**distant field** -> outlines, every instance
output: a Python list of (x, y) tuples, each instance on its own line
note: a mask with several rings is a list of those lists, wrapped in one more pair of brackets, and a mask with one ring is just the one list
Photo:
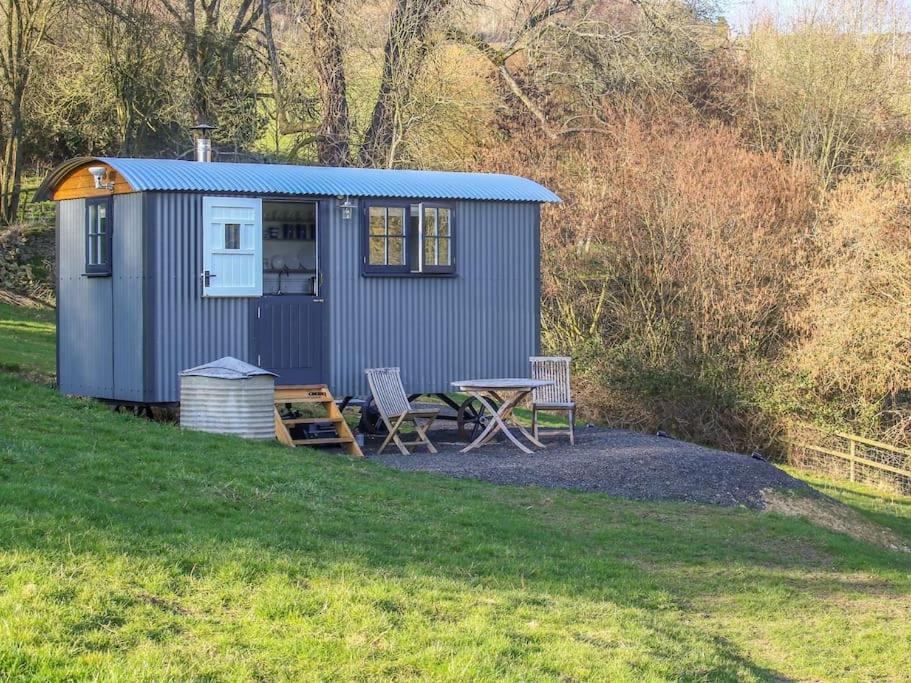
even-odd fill
[[(0, 680), (301, 680), (326, 679), (557, 680), (900, 680), (911, 670), (911, 555), (881, 548), (794, 518), (706, 506), (625, 501), (600, 495), (491, 485), (386, 469), (375, 463), (197, 433), (124, 415), (0, 372)], [(863, 514), (911, 540), (911, 501), (816, 481)], [(19, 372), (48, 368), (49, 324), (13, 311), (19, 323), (2, 326), (4, 366), (7, 350), (45, 341), (15, 362)]]

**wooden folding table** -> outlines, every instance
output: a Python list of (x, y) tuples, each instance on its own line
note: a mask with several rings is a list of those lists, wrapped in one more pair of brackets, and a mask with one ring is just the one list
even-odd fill
[[(485, 428), (474, 441), (459, 452), (465, 453), (486, 444), (501, 431), (523, 452), (529, 454), (533, 451), (525, 446), (510, 429), (510, 424), (515, 428), (533, 445), (541, 448), (546, 447), (539, 441), (516, 420), (513, 414), (516, 407), (536, 388), (552, 385), (552, 381), (523, 378), (504, 378), (500, 379), (480, 379), (456, 381), (451, 383), (456, 389), (477, 399), (491, 415), (491, 420)], [(494, 403), (499, 404), (499, 409), (494, 407)]]

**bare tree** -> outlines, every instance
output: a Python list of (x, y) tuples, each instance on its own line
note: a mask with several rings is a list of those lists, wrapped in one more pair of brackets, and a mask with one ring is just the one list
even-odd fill
[(610, 97), (638, 94), (640, 101), (657, 92), (685, 103), (691, 95), (686, 91), (698, 77), (719, 38), (707, 39), (716, 30), (711, 20), (713, 0), (519, 0), (506, 30), (489, 36), (457, 25), (447, 29), (449, 39), (473, 48), (488, 60), (511, 95), (532, 115), (541, 131), (552, 140), (568, 134), (603, 130), (602, 112)]
[(338, 19), (338, 2), (334, 0), (310, 0), (308, 26), (321, 107), (321, 119), (316, 141), (319, 162), (326, 165), (345, 166), (350, 165), (350, 140), (351, 132), (343, 54), (336, 23)]
[[(173, 77), (169, 69), (176, 56), (176, 49), (167, 41), (156, 40), (162, 31), (161, 16), (156, 16), (157, 0), (88, 0), (81, 15), (86, 31), (80, 31), (77, 45), (70, 45), (63, 39), (57, 43), (72, 53), (86, 46), (92, 53), (86, 58), (101, 64), (104, 90), (116, 117), (117, 147), (119, 153), (127, 156), (142, 152), (148, 139), (160, 133), (158, 129), (165, 119), (173, 117), (174, 94), (168, 80)], [(93, 42), (85, 35), (90, 27), (98, 27), (92, 32)], [(94, 100), (104, 100), (105, 96), (96, 94)], [(103, 11), (100, 17), (98, 12), (100, 6)]]
[(2, 95), (2, 109), (0, 123), (3, 132), (2, 155), (0, 162), (0, 219), (7, 223), (15, 221), (19, 207), (23, 159), (23, 141), (25, 124), (23, 105), (31, 83), (32, 69), (36, 55), (45, 43), (49, 26), (60, 4), (57, 0), (5, 0), (0, 6), (0, 91)]
[(162, 6), (172, 19), (178, 29), (191, 80), (189, 97), (193, 115), (197, 120), (216, 121), (218, 113), (214, 105), (215, 97), (238, 64), (238, 52), (244, 44), (245, 39), (260, 19), (263, 11), (263, 4), (254, 0), (236, 0), (232, 2), (221, 2), (217, 0), (186, 0), (181, 4), (174, 0), (160, 0)]
[(415, 83), (425, 59), (435, 43), (434, 26), (452, 0), (397, 0), (392, 13), (384, 53), (383, 68), (379, 89), (368, 128), (365, 132), (358, 156), (360, 164), (366, 166), (392, 166), (394, 159), (391, 153), (395, 146), (397, 127), (396, 123), (405, 105), (409, 102)]
[(510, 91), (535, 118), (538, 122), (542, 131), (551, 138), (556, 138), (557, 134), (549, 122), (545, 113), (510, 68), (508, 60), (526, 48), (528, 42), (544, 25), (550, 18), (569, 12), (575, 5), (577, 0), (534, 0), (531, 4), (520, 3), (516, 9), (515, 26), (511, 36), (502, 44), (488, 39), (479, 32), (473, 32), (454, 26), (448, 29), (447, 36), (452, 40), (474, 48), (489, 61)]
[(907, 97), (911, 66), (908, 62), (910, 17), (906, 7), (893, 7), (888, 3), (869, 3), (858, 0), (842, 0), (832, 3), (815, 0), (803, 4), (804, 13), (781, 27), (767, 21), (754, 26), (745, 40), (751, 71), (750, 98), (752, 135), (762, 148), (779, 151), (798, 163), (808, 161), (817, 167), (822, 184), (833, 185), (846, 174), (875, 169), (894, 154), (895, 149), (908, 134)]

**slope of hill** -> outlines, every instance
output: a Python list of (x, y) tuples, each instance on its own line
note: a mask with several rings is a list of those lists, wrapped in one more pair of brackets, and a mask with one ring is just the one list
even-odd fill
[[(911, 669), (911, 556), (866, 544), (799, 519), (709, 506), (624, 501), (600, 495), (492, 485), (387, 469), (374, 463), (196, 433), (119, 414), (90, 401), (63, 398), (52, 390), (0, 372), (0, 679), (254, 680), (332, 678), (426, 678), (459, 680), (774, 679), (898, 678)], [(32, 327), (5, 325), (19, 339), (27, 350)], [(908, 508), (877, 507), (875, 515), (908, 514)]]

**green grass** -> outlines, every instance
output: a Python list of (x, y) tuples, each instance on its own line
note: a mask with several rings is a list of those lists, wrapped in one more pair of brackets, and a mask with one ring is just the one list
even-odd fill
[(802, 478), (827, 495), (846, 504), (855, 509), (864, 517), (871, 521), (891, 529), (899, 535), (907, 539), (911, 539), (911, 497), (886, 492), (866, 486), (839, 480), (837, 481), (801, 472), (793, 468), (785, 467), (787, 471), (794, 476)]
[[(808, 521), (740, 509), (624, 501), (599, 495), (491, 485), (390, 470), (370, 462), (196, 433), (111, 412), (94, 402), (65, 398), (46, 388), (0, 373), (0, 680), (272, 680), (425, 678), (456, 680), (649, 680), (900, 679), (911, 670), (911, 556), (882, 549), (815, 526)], [(850, 492), (845, 501), (905, 533), (908, 507), (883, 507), (880, 500)]]
[(54, 311), (46, 309), (16, 307), (0, 302), (0, 369), (16, 372), (36, 373), (47, 378), (51, 377), (56, 373)]

